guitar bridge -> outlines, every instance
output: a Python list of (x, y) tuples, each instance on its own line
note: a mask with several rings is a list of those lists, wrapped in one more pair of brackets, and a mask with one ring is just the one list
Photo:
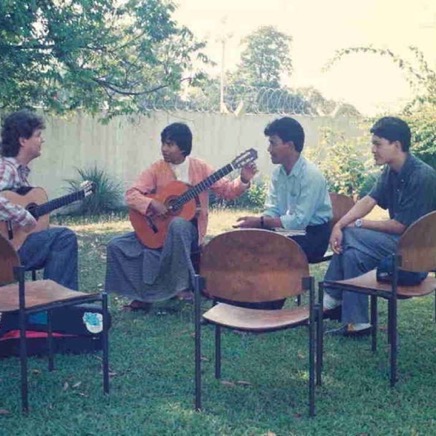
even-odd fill
[(154, 233), (158, 233), (158, 229), (151, 218), (147, 216), (145, 218), (147, 222), (147, 223)]

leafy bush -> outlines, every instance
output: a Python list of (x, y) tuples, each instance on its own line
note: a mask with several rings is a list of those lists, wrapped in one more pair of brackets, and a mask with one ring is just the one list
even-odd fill
[[(318, 147), (306, 149), (305, 153), (309, 159), (317, 165), (325, 176), (328, 182), (330, 191), (344, 194), (350, 196), (358, 196), (364, 186), (369, 184), (368, 174), (372, 167), (367, 137), (349, 138), (345, 138), (344, 133), (335, 131), (330, 128), (325, 128), (321, 131), (320, 140)], [(368, 186), (364, 188), (368, 191)]]
[(76, 215), (99, 215), (118, 210), (122, 207), (123, 189), (120, 183), (111, 178), (105, 171), (96, 166), (86, 169), (80, 169), (76, 168), (78, 175), (78, 179), (70, 179), (66, 180), (69, 185), (68, 192), (74, 192), (80, 189), (81, 182), (90, 181), (95, 184), (95, 192), (87, 197), (82, 201), (72, 210), (71, 214)]
[(428, 107), (419, 111), (413, 116), (407, 119), (412, 131), (413, 136), (412, 141), (412, 152), (418, 157), (431, 166), (436, 169), (436, 108), (432, 108)]
[(265, 181), (261, 180), (252, 181), (250, 188), (239, 197), (233, 200), (225, 200), (218, 197), (212, 192), (210, 194), (210, 203), (212, 208), (236, 208), (241, 209), (262, 210), (264, 206), (266, 194), (266, 185)]

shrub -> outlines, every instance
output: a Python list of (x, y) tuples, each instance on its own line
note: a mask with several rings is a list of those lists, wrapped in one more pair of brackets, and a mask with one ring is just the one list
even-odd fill
[(346, 138), (343, 133), (334, 131), (330, 128), (325, 128), (321, 131), (320, 140), (318, 147), (306, 149), (306, 154), (310, 160), (316, 163), (325, 176), (328, 182), (330, 191), (340, 193), (354, 197), (359, 195), (363, 186), (369, 183), (367, 179), (367, 175), (371, 170), (372, 165), (370, 157), (367, 137), (350, 138)]
[(92, 181), (95, 185), (95, 192), (88, 196), (75, 207), (71, 213), (74, 215), (100, 215), (118, 210), (122, 207), (123, 189), (120, 183), (111, 178), (105, 171), (95, 166), (87, 169), (80, 169), (76, 168), (78, 175), (78, 179), (70, 179), (66, 180), (69, 185), (68, 192), (73, 192), (79, 190), (82, 182), (87, 181)]
[(210, 203), (212, 208), (232, 208), (257, 210), (262, 210), (264, 206), (266, 194), (266, 185), (265, 181), (261, 180), (252, 181), (250, 188), (239, 197), (233, 200), (225, 200), (218, 197), (212, 192), (210, 194)]

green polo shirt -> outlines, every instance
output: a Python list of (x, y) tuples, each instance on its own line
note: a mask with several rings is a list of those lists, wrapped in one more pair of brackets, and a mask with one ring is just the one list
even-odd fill
[(404, 164), (398, 173), (387, 165), (369, 194), (377, 203), (382, 209), (388, 209), (390, 218), (408, 226), (419, 218), (428, 213), (436, 210), (436, 171), (431, 167), (419, 159), (409, 153)]

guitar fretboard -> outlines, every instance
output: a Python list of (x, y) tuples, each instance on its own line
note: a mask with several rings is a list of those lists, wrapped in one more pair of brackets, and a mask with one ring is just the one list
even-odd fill
[(83, 199), (85, 195), (83, 190), (67, 195), (50, 201), (41, 205), (39, 205), (31, 209), (32, 215), (36, 218), (48, 214), (54, 210), (71, 203), (79, 200)]
[(232, 164), (228, 164), (215, 172), (201, 182), (191, 188), (183, 194), (177, 198), (172, 205), (172, 208), (176, 210), (180, 208), (185, 204), (196, 197), (197, 195), (206, 190), (216, 182), (234, 170)]

